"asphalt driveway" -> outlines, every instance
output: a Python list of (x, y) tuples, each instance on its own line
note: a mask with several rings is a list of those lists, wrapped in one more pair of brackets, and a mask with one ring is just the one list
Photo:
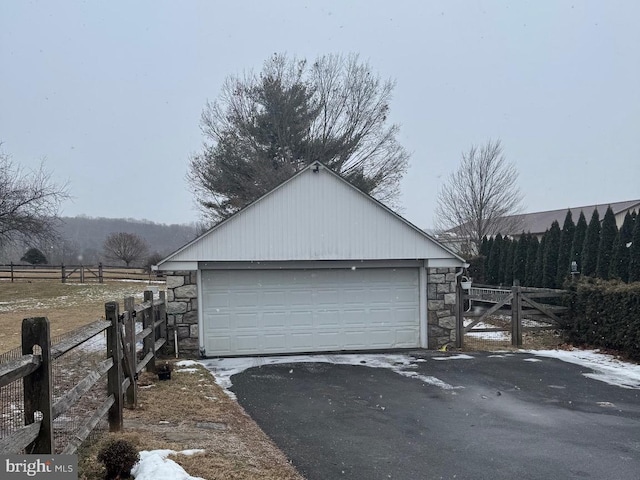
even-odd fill
[(232, 389), (240, 403), (308, 479), (488, 479), (640, 479), (640, 390), (610, 385), (584, 376), (588, 369), (554, 359), (522, 354), (495, 355), (478, 353), (469, 358), (447, 355), (448, 360), (435, 360), (444, 354), (423, 351), (409, 356), (410, 364), (400, 365), (398, 371), (366, 366), (372, 361), (365, 357), (355, 365), (324, 363), (294, 363), (267, 365), (248, 369), (232, 377)]

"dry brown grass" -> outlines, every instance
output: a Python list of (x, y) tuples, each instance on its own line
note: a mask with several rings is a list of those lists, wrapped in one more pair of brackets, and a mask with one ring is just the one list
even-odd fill
[[(139, 404), (138, 409), (125, 411), (125, 432), (119, 435), (133, 442), (139, 450), (168, 449), (179, 451), (187, 449), (204, 449), (204, 453), (191, 456), (178, 455), (169, 457), (180, 464), (191, 475), (211, 480), (225, 479), (236, 480), (258, 479), (273, 480), (297, 480), (302, 479), (280, 451), (235, 401), (230, 399), (215, 382), (213, 376), (199, 364), (196, 372), (181, 372), (179, 367), (175, 367), (170, 381), (158, 381), (156, 376), (146, 372), (140, 377)], [(82, 453), (80, 464), (80, 479), (95, 480), (103, 478), (102, 468), (97, 463), (96, 457), (101, 441), (88, 446)]]
[[(171, 381), (161, 382), (152, 374), (144, 373), (140, 376), (139, 409), (125, 411), (125, 430), (121, 435), (130, 440), (141, 450), (164, 448), (176, 450), (202, 448), (206, 452), (191, 457), (180, 455), (175, 459), (192, 475), (212, 480), (222, 479), (241, 480), (252, 479), (285, 480), (302, 478), (288, 462), (286, 458), (235, 401), (230, 399), (214, 381), (212, 375), (199, 365), (196, 373), (173, 371)], [(104, 303), (108, 301), (122, 301), (125, 296), (135, 296), (137, 302), (141, 301), (142, 293), (147, 286), (146, 282), (109, 282), (102, 284), (63, 284), (57, 281), (0, 283), (0, 353), (20, 345), (21, 319), (36, 316), (49, 317), (53, 336), (68, 332), (104, 316)], [(80, 452), (81, 479), (96, 480), (104, 478), (104, 473), (96, 457), (103, 438), (98, 430), (92, 441), (83, 446)]]
[(46, 316), (50, 322), (52, 336), (61, 335), (104, 317), (104, 303), (110, 301), (118, 301), (121, 305), (125, 296), (135, 296), (137, 302), (142, 301), (142, 292), (149, 285), (145, 282), (115, 282), (78, 284), (74, 283), (62, 283), (58, 281), (35, 281), (31, 283), (25, 282), (0, 282), (0, 353), (20, 346), (21, 336), (21, 323), (24, 318)]

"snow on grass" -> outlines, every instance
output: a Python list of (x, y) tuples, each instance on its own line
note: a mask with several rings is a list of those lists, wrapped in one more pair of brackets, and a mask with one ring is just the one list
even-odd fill
[[(478, 322), (469, 332), (465, 333), (465, 336), (469, 336), (475, 338), (487, 340), (502, 341), (510, 341), (511, 337), (510, 333), (506, 331), (480, 332), (474, 332), (473, 328), (482, 329), (486, 328), (488, 329), (497, 328), (501, 328), (497, 326), (489, 323), (482, 322)], [(465, 327), (469, 325), (473, 320), (465, 320)]]
[[(231, 377), (242, 372), (247, 369), (267, 365), (305, 363), (327, 363), (345, 365), (364, 366), (374, 368), (386, 368), (400, 375), (418, 380), (445, 390), (454, 390), (462, 387), (451, 385), (433, 376), (421, 375), (411, 370), (417, 368), (417, 362), (424, 362), (424, 359), (417, 359), (408, 355), (398, 354), (339, 354), (335, 355), (305, 355), (262, 357), (225, 358), (204, 360), (200, 363), (211, 371), (215, 378), (216, 382), (231, 398), (236, 399), (235, 394), (229, 390), (232, 385)], [(449, 357), (433, 357), (437, 358), (449, 358), (453, 357), (466, 358), (474, 358), (467, 355), (456, 355)]]
[(175, 365), (179, 367), (192, 367), (198, 365), (199, 365), (199, 363), (195, 361), (191, 360), (182, 360), (175, 363)]
[(640, 389), (640, 365), (633, 364), (619, 360), (610, 355), (600, 353), (596, 350), (523, 350), (522, 352), (542, 357), (555, 358), (570, 363), (576, 364), (593, 371), (582, 374), (586, 377), (607, 383), (619, 387), (631, 389)]
[(177, 369), (176, 372), (193, 373), (195, 373), (199, 371), (197, 368), (180, 368), (182, 369)]
[(176, 452), (172, 450), (162, 450), (140, 451), (140, 461), (133, 467), (131, 472), (136, 480), (205, 480), (200, 477), (192, 477), (178, 464), (169, 458), (165, 458), (172, 454), (176, 454), (191, 455), (204, 452), (204, 450), (193, 449)]

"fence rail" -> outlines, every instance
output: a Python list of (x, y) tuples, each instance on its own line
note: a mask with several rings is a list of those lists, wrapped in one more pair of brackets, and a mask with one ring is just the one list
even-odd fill
[[(470, 333), (489, 333), (506, 332), (510, 334), (512, 346), (522, 347), (523, 342), (523, 332), (547, 330), (562, 328), (566, 324), (561, 315), (568, 311), (567, 306), (533, 300), (534, 299), (553, 299), (562, 298), (571, 293), (565, 290), (528, 287), (521, 287), (516, 280), (511, 288), (498, 287), (486, 285), (475, 285), (466, 291), (462, 289), (460, 283), (457, 288), (457, 338), (456, 345), (461, 348), (464, 343), (464, 335)], [(487, 327), (483, 322), (498, 312), (506, 313), (509, 318), (508, 327)], [(523, 324), (524, 318), (534, 321), (536, 326), (528, 326)], [(472, 303), (483, 305), (472, 309)], [(468, 304), (469, 308), (465, 310), (464, 304)], [(465, 318), (471, 322), (464, 324)]]
[[(22, 356), (0, 364), (0, 388), (22, 381), (24, 426), (0, 438), (0, 453), (7, 454), (24, 452), (43, 454), (60, 453), (69, 454), (74, 452), (103, 418), (107, 415), (110, 431), (122, 430), (124, 404), (133, 409), (137, 406), (137, 374), (143, 369), (155, 370), (156, 353), (166, 342), (166, 308), (164, 292), (160, 292), (160, 300), (154, 300), (152, 291), (144, 291), (144, 303), (135, 306), (133, 296), (125, 299), (125, 312), (120, 315), (118, 302), (105, 303), (105, 320), (98, 320), (80, 329), (53, 345), (51, 341), (49, 322), (46, 317), (24, 319), (22, 325)], [(52, 366), (54, 360), (79, 347), (102, 332), (106, 332), (106, 359), (100, 361), (80, 380), (53, 401), (54, 380)], [(107, 392), (89, 418), (76, 429), (63, 448), (57, 450), (53, 432), (53, 421), (68, 412), (105, 374), (107, 378)], [(139, 315), (142, 319), (142, 331), (136, 334), (136, 319)], [(142, 351), (137, 352), (136, 341), (142, 341)]]
[(64, 283), (68, 281), (83, 283), (93, 282), (102, 283), (106, 280), (164, 280), (164, 276), (161, 272), (145, 271), (145, 269), (135, 267), (105, 266), (101, 263), (97, 265), (20, 265), (11, 263), (0, 265), (0, 281), (21, 282), (28, 282), (42, 280), (58, 280)]

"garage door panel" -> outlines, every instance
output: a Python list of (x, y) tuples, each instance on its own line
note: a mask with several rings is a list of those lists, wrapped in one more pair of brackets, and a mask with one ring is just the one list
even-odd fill
[(368, 318), (366, 310), (367, 309), (361, 308), (357, 309), (351, 309), (342, 311), (341, 314), (342, 324), (346, 327), (364, 327), (367, 323)]
[(288, 345), (291, 349), (290, 351), (313, 351), (315, 346), (314, 343), (314, 335), (308, 331), (306, 332), (291, 332), (288, 339), (289, 340)]
[(263, 328), (269, 328), (273, 329), (286, 330), (287, 326), (287, 312), (262, 312), (262, 322), (261, 324)]
[(393, 299), (395, 303), (407, 303), (411, 304), (415, 302), (415, 288), (404, 288), (398, 287), (393, 290)]
[(259, 296), (257, 291), (239, 291), (235, 292), (232, 292), (229, 294), (230, 298), (230, 308), (242, 308), (244, 307), (255, 308), (255, 306), (259, 304)]
[(231, 355), (387, 348), (410, 348), (419, 346), (418, 268), (400, 269), (363, 269), (291, 270), (250, 270), (202, 271), (202, 288), (205, 347), (207, 355)]
[(239, 351), (246, 352), (255, 352), (259, 351), (259, 336), (256, 334), (249, 335), (243, 334), (236, 334), (235, 336), (236, 346)]
[(226, 314), (222, 314), (207, 313), (208, 320), (205, 324), (205, 331), (210, 332), (222, 331), (226, 332), (230, 331), (232, 323), (230, 315)]
[(282, 349), (287, 347), (287, 339), (285, 333), (278, 333), (276, 334), (268, 333), (262, 336), (262, 346), (265, 351), (281, 351)]
[(366, 288), (359, 287), (361, 288), (345, 289), (341, 291), (341, 297), (343, 305), (362, 305), (369, 301), (368, 300), (369, 293)]
[(249, 329), (254, 331), (258, 328), (259, 324), (259, 320), (260, 316), (257, 312), (252, 312), (250, 313), (238, 313), (233, 315), (231, 320), (233, 324), (237, 330)]
[(309, 289), (300, 289), (296, 288), (289, 291), (287, 296), (289, 305), (294, 306), (308, 306), (313, 305), (313, 291)]
[(271, 290), (269, 291), (264, 291), (262, 298), (262, 304), (265, 308), (274, 307), (282, 307), (287, 305), (287, 296), (285, 291), (279, 290)]
[(320, 306), (324, 306), (328, 305), (330, 306), (335, 305), (339, 303), (339, 293), (337, 289), (319, 289), (315, 291), (314, 298), (314, 304)]
[(305, 311), (291, 311), (289, 314), (289, 321), (288, 323), (290, 327), (295, 328), (303, 327), (306, 328), (312, 328), (314, 320), (313, 313), (310, 309)]
[(223, 308), (229, 306), (230, 298), (228, 291), (221, 291), (223, 292), (215, 293), (209, 292), (204, 294), (203, 299), (205, 305), (214, 305), (218, 308)]
[(332, 330), (330, 331), (317, 330), (315, 336), (316, 346), (324, 350), (340, 350), (342, 340), (341, 336), (341, 332)]
[(405, 348), (402, 346), (406, 345), (408, 349), (411, 348), (415, 340), (415, 336), (419, 334), (418, 330), (414, 328), (410, 329), (402, 330), (396, 330), (396, 344), (401, 346), (398, 348)]
[(318, 328), (334, 328), (340, 326), (340, 310), (321, 310), (315, 312), (315, 319), (314, 326)]

